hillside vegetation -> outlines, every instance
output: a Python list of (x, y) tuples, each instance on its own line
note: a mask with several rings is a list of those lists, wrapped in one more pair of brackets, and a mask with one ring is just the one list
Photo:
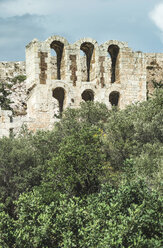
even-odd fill
[(162, 248), (162, 216), (163, 148), (163, 89), (155, 91), (155, 95), (146, 102), (136, 104), (128, 107), (124, 110), (113, 109), (109, 112), (104, 104), (89, 102), (81, 103), (81, 107), (77, 109), (66, 109), (60, 122), (56, 124), (52, 131), (40, 131), (35, 134), (29, 133), (24, 126), (19, 137), (1, 138), (0, 141), (0, 247), (5, 248), (49, 248), (69, 248), (73, 247), (82, 248), (102, 248), (106, 247), (117, 248), (125, 247), (142, 248)]

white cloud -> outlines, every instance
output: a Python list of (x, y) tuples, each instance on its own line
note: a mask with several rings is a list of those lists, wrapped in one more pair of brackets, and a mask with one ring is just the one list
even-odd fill
[(159, 3), (161, 4), (156, 5), (153, 11), (151, 12), (150, 13), (150, 17), (154, 22), (157, 27), (163, 32), (163, 3)]
[[(54, 15), (60, 13), (60, 14), (65, 13), (69, 13), (73, 14), (75, 12), (79, 14), (83, 12), (83, 13), (101, 9), (101, 11), (103, 7), (109, 6), (110, 2), (107, 1), (95, 0), (46, 0), (0, 0), (0, 17), (7, 18), (5, 17), (19, 16), (27, 14), (36, 15)], [(115, 0), (118, 1), (120, 0)]]
[(54, 0), (15, 0), (7, 0), (9, 1), (4, 1), (0, 2), (0, 16), (3, 17), (10, 17), (20, 15), (28, 14), (32, 14), (45, 15), (53, 13), (57, 6), (55, 3), (57, 1), (58, 3), (58, 0), (54, 1)]
[[(60, 35), (65, 37), (68, 41), (72, 43), (83, 37), (91, 37), (102, 43), (110, 39), (115, 39), (124, 41), (128, 41), (130, 46), (135, 50), (149, 51), (153, 52), (155, 51), (159, 52), (162, 48), (162, 43), (160, 37), (157, 36), (155, 25), (151, 25), (148, 14), (151, 9), (162, 0), (79, 0), (0, 0), (0, 60), (2, 59), (15, 60), (24, 58), (24, 47), (28, 42), (34, 38), (38, 38), (40, 40), (44, 40), (53, 35)], [(152, 20), (156, 23), (156, 19), (161, 30), (163, 31), (160, 19), (158, 20), (158, 16), (162, 19), (162, 11), (157, 14), (157, 7), (152, 11), (151, 16)]]

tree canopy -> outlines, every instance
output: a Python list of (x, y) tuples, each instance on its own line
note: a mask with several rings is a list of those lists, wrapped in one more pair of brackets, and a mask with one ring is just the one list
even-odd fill
[(61, 247), (65, 248), (74, 247), (82, 248), (125, 247), (151, 247), (162, 248), (162, 242), (162, 181), (163, 122), (163, 89), (157, 89), (154, 96), (147, 101), (130, 106), (123, 110), (119, 110), (114, 107), (109, 112), (104, 104), (84, 101), (78, 109), (68, 109), (63, 113), (62, 118), (51, 131), (39, 131), (33, 134), (25, 130), (17, 137), (4, 138), (0, 139), (0, 247), (6, 248), (29, 247), (34, 248)]

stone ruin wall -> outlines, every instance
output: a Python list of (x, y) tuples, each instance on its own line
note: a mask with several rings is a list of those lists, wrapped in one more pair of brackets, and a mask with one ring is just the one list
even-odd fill
[[(40, 42), (36, 40), (32, 41), (27, 47), (26, 51), (27, 81), (27, 91), (29, 92), (28, 107), (28, 116), (30, 121), (29, 128), (33, 130), (40, 128), (49, 128), (55, 123), (54, 110), (55, 100), (62, 101), (63, 94), (64, 96), (62, 109), (69, 107), (78, 107), (81, 101), (89, 99), (105, 103), (110, 109), (112, 104), (109, 98), (110, 94), (113, 93), (118, 94), (118, 99), (117, 101), (119, 108), (123, 108), (127, 105), (137, 101), (141, 101), (146, 100), (146, 71), (144, 53), (133, 53), (131, 49), (127, 47), (127, 43), (115, 41), (109, 41), (99, 46), (95, 40), (88, 38), (84, 38), (73, 44), (69, 44), (63, 37), (53, 36), (44, 42)], [(114, 58), (116, 61), (114, 65), (115, 74), (115, 78), (112, 83), (112, 66)], [(55, 49), (57, 56), (57, 62), (51, 55), (51, 49)], [(51, 66), (51, 60), (59, 69), (60, 73), (56, 72)], [(81, 50), (86, 54), (83, 58), (80, 54)], [(109, 49), (111, 50), (109, 57)], [(117, 48), (119, 52), (115, 52)], [(85, 63), (82, 62), (86, 59)]]
[(22, 125), (24, 117), (26, 114), (26, 81), (22, 82), (13, 82), (13, 81), (17, 76), (22, 75), (26, 75), (26, 69), (25, 62), (0, 62), (0, 82), (7, 84), (11, 87), (9, 90), (12, 93), (9, 97), (12, 103), (11, 106), (13, 109), (15, 113), (14, 117), (11, 111), (2, 110), (0, 106), (0, 138), (3, 136), (8, 136), (14, 132), (18, 132), (20, 129)]
[[(7, 136), (13, 132), (18, 132), (23, 124), (26, 124), (30, 130), (45, 129), (51, 129), (63, 110), (68, 107), (77, 108), (81, 101), (89, 99), (105, 103), (109, 110), (112, 105), (110, 95), (115, 92), (119, 94), (117, 105), (122, 109), (127, 105), (136, 102), (146, 100), (147, 94), (151, 95), (154, 89), (153, 84), (153, 80), (158, 81), (162, 81), (163, 71), (163, 54), (134, 52), (128, 47), (127, 43), (115, 41), (108, 41), (99, 46), (93, 39), (87, 38), (82, 39), (70, 45), (64, 38), (57, 36), (49, 37), (45, 42), (40, 42), (35, 39), (26, 47), (26, 62), (0, 62), (0, 81), (12, 84), (10, 97), (13, 102), (12, 106), (16, 115), (12, 116), (11, 111), (5, 111), (0, 109), (0, 137)], [(12, 79), (20, 75), (27, 75), (27, 79), (22, 82), (15, 82), (14, 84)], [(114, 50), (115, 47), (119, 49), (117, 53)], [(113, 61), (116, 56), (116, 63)], [(55, 49), (55, 53), (51, 52)], [(86, 93), (83, 98), (84, 91)], [(113, 74), (113, 68), (115, 73)]]
[(147, 53), (145, 54), (147, 61), (147, 94), (149, 96), (151, 96), (154, 90), (154, 86), (153, 82), (162, 83), (163, 83), (163, 54), (161, 53)]
[(22, 81), (24, 82), (20, 82), (15, 78), (18, 76), (23, 75), (25, 76), (26, 75), (26, 71), (25, 62), (0, 62), (0, 82), (6, 83), (6, 84), (10, 85), (11, 89), (10, 90), (11, 93), (10, 98), (13, 103), (11, 105), (12, 109), (13, 108), (16, 115), (22, 115), (26, 114), (26, 80)]

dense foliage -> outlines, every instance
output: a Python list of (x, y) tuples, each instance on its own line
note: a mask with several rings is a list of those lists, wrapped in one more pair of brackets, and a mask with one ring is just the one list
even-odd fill
[(5, 110), (12, 110), (11, 106), (9, 105), (12, 103), (10, 99), (9, 100), (9, 95), (12, 93), (8, 90), (10, 89), (10, 85), (9, 84), (5, 84), (0, 82), (0, 107)]
[(82, 103), (80, 108), (66, 110), (60, 122), (57, 123), (52, 131), (40, 131), (35, 134), (31, 134), (24, 128), (19, 137), (1, 138), (0, 140), (0, 247), (7, 248), (36, 248), (59, 247), (68, 248), (73, 247), (84, 248), (98, 248), (109, 247), (113, 248), (124, 247), (150, 248), (150, 247), (162, 248), (162, 190), (163, 132), (163, 89), (158, 89), (153, 97), (146, 102), (136, 104), (120, 111), (115, 107), (109, 112), (104, 104), (90, 102)]

